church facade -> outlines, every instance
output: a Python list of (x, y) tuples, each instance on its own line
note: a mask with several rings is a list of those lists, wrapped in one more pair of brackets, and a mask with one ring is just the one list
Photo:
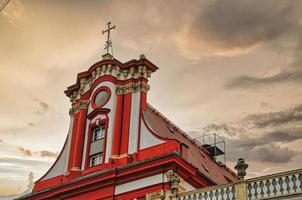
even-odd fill
[(162, 191), (169, 191), (173, 193), (176, 189), (183, 192), (205, 187), (236, 182), (239, 177), (226, 166), (218, 163), (207, 149), (201, 146), (147, 102), (147, 95), (150, 87), (148, 81), (150, 77), (158, 68), (143, 55), (126, 63), (122, 63), (107, 53), (103, 56), (101, 61), (94, 64), (86, 71), (79, 73), (75, 84), (67, 88), (65, 93), (71, 102), (69, 131), (62, 151), (53, 165), (35, 184), (32, 193), (20, 198), (33, 200), (44, 199), (92, 200), (99, 199), (107, 199), (126, 200), (135, 199), (139, 200), (144, 199), (150, 194)]

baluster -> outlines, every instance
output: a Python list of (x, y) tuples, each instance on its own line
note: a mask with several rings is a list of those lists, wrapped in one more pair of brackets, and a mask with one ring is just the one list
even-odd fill
[(277, 191), (276, 187), (277, 183), (276, 179), (274, 178), (272, 182), (273, 188), (273, 192), (276, 197)]
[(285, 178), (286, 188), (287, 193), (290, 193), (290, 189), (289, 182), (290, 184), (290, 179), (287, 175)]
[(208, 194), (209, 193), (205, 192), (204, 197), (205, 200), (209, 199), (208, 198)]
[(213, 191), (210, 191), (209, 194), (210, 200), (213, 200), (213, 195), (214, 197)]
[(296, 180), (297, 181), (296, 175), (293, 175), (291, 179), (293, 183), (293, 189), (295, 193), (297, 190)]
[(284, 191), (283, 184), (284, 182), (282, 178), (283, 177), (279, 177), (278, 183), (280, 186), (280, 191), (282, 195)]
[(300, 183), (300, 192), (302, 189), (302, 174), (299, 174), (298, 179)]
[(247, 187), (248, 191), (248, 199), (251, 200), (252, 198), (252, 186), (250, 182)]
[(193, 196), (193, 200), (197, 200), (197, 197), (195, 193)]
[(257, 191), (258, 187), (258, 186), (257, 182), (254, 182), (253, 187), (254, 191), (255, 189), (254, 195), (257, 200), (258, 194), (258, 189)]
[(269, 180), (267, 180), (265, 184), (267, 189), (267, 192), (266, 192), (268, 196), (269, 197), (270, 197), (270, 193), (271, 193), (270, 189), (270, 185), (271, 185)]
[(188, 200), (192, 200), (191, 195), (189, 195)]
[(224, 189), (225, 188), (221, 188), (220, 190), (221, 200), (222, 200), (226, 199), (224, 197), (224, 192), (225, 194)]
[(228, 186), (226, 189), (226, 200), (230, 200), (230, 195), (229, 197), (230, 193), (230, 190)]
[(260, 189), (260, 193), (261, 197), (264, 197), (264, 185), (263, 181), (260, 181), (259, 185)]
[(218, 200), (219, 194), (218, 190), (216, 190), (214, 194), (215, 196), (215, 200)]
[(235, 200), (236, 199), (235, 194), (235, 187), (233, 185), (231, 189), (232, 196), (232, 200)]
[(199, 193), (198, 200), (202, 200), (202, 193)]

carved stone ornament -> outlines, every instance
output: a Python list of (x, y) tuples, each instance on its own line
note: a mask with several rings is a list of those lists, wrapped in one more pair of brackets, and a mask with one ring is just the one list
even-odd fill
[(244, 178), (246, 174), (246, 170), (248, 167), (248, 165), (243, 158), (239, 158), (235, 167), (234, 167), (237, 171), (237, 175), (238, 175), (240, 179), (244, 179)]
[(164, 199), (165, 195), (165, 194), (162, 190), (157, 192), (151, 193), (146, 195), (146, 200), (160, 200)]
[[(152, 72), (145, 66), (140, 66), (132, 67), (128, 69), (122, 69), (118, 66), (114, 65), (107, 64), (109, 65), (104, 65), (100, 66), (91, 72), (89, 77), (83, 78), (80, 79), (80, 87), (77, 89), (72, 91), (70, 95), (69, 96), (71, 100), (72, 101), (79, 98), (82, 95), (91, 88), (91, 86), (94, 82), (96, 80), (100, 77), (107, 75), (112, 76), (116, 78), (123, 81), (128, 80), (132, 78), (136, 79), (140, 78), (144, 78), (148, 79), (151, 75)], [(141, 88), (140, 90), (146, 92), (150, 89), (148, 85), (143, 83), (139, 83)]]
[(166, 172), (166, 176), (168, 181), (169, 181), (171, 188), (171, 193), (174, 194), (178, 193), (179, 189), (180, 177), (172, 170), (168, 170), (170, 171)]
[(142, 82), (137, 82), (139, 83), (131, 83), (126, 85), (118, 86), (116, 88), (116, 93), (117, 95), (126, 94), (131, 92), (135, 93), (139, 91), (143, 91), (143, 92), (147, 93), (150, 88), (151, 87), (147, 84)]
[(90, 103), (90, 100), (80, 100), (79, 102), (73, 105), (72, 106), (72, 107), (69, 112), (70, 115), (73, 116), (82, 109), (87, 109)]

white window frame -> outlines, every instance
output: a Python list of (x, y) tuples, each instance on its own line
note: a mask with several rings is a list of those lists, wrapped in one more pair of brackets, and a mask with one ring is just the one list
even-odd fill
[(90, 156), (90, 167), (96, 166), (102, 164), (103, 160), (103, 155), (101, 152), (100, 154), (96, 154), (92, 156)]
[(98, 140), (104, 139), (105, 133), (105, 126), (99, 126), (101, 127), (94, 128), (92, 131), (92, 142), (94, 142)]

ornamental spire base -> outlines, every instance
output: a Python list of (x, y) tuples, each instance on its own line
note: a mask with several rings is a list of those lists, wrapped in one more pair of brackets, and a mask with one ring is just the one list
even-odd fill
[(102, 60), (113, 60), (113, 56), (109, 53), (105, 53), (107, 54), (102, 55)]

